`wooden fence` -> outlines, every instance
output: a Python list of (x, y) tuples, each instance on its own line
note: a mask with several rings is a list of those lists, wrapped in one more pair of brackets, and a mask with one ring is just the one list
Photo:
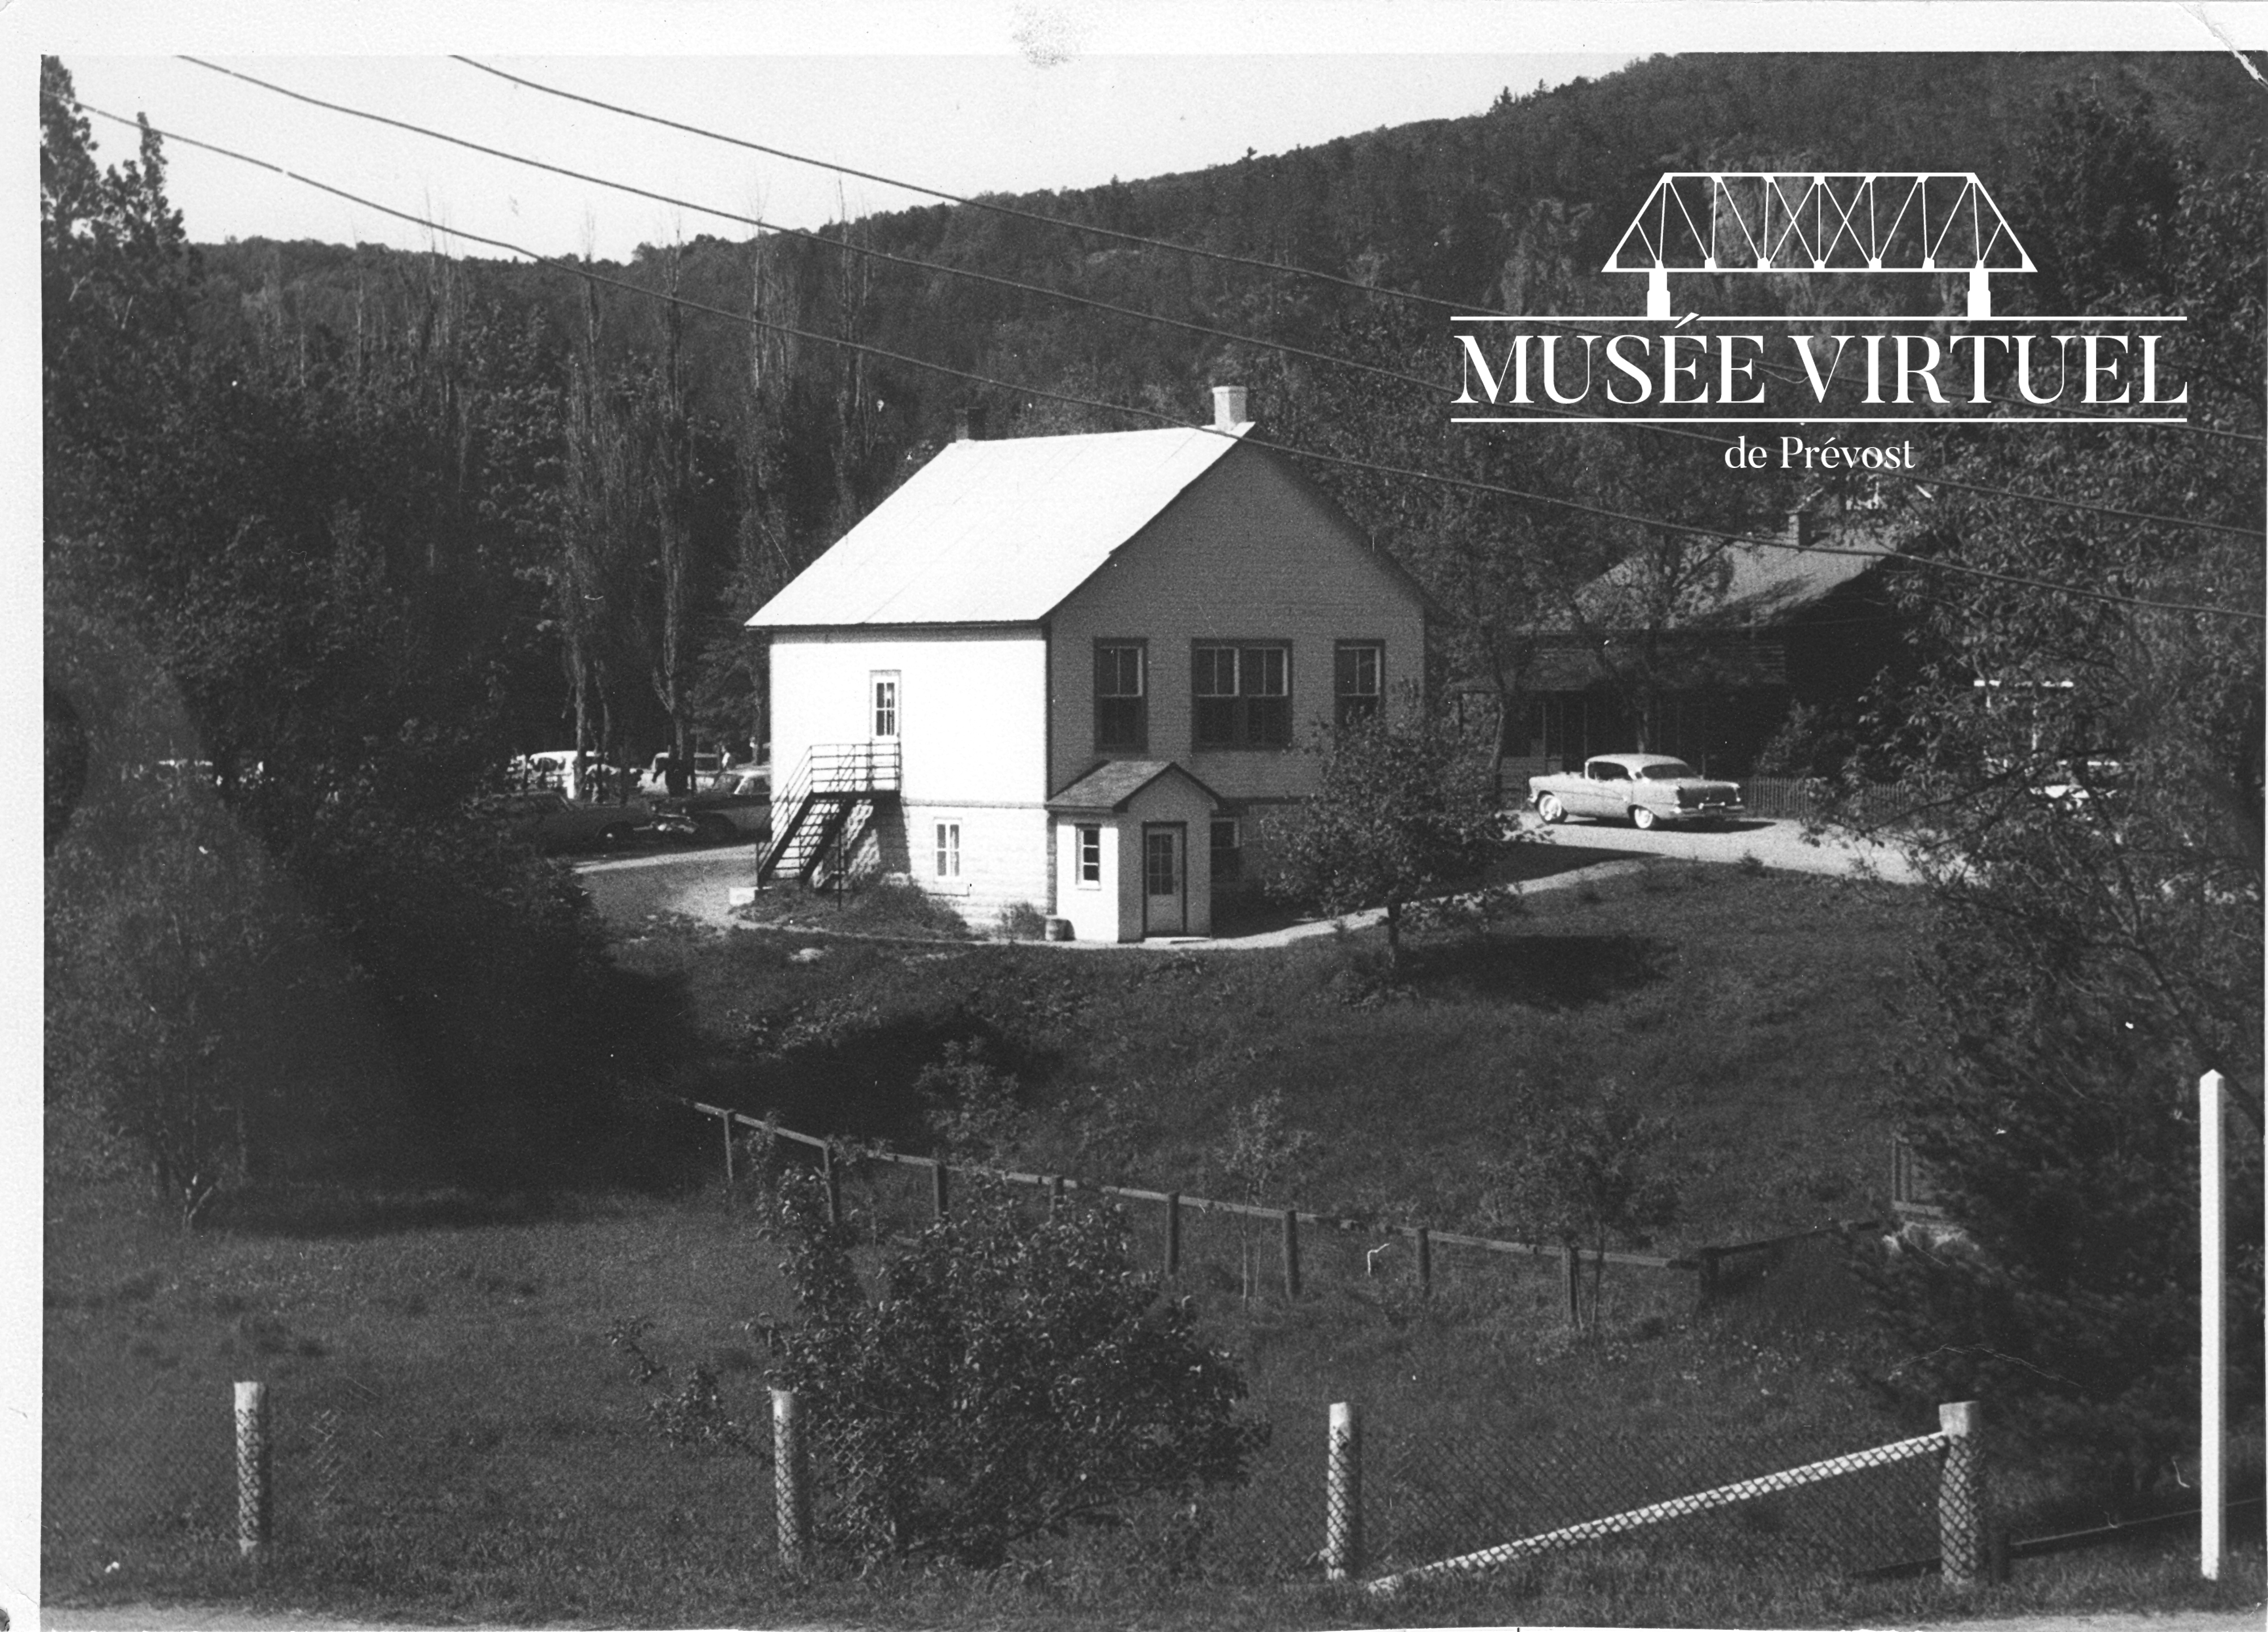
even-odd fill
[[(1847, 1221), (1787, 1236), (1697, 1249), (1676, 1257), (1485, 1238), (1418, 1224), (1403, 1224), (1071, 1178), (963, 1164), (960, 1170), (1005, 1183), (1044, 1190), (1052, 1202), (1070, 1193), (1160, 1205), (1164, 1209), (1163, 1270), (1168, 1276), (1182, 1272), (1182, 1217), (1190, 1212), (1239, 1216), (1273, 1224), (1279, 1234), (1281, 1270), (1285, 1295), (1295, 1300), (1301, 1292), (1300, 1242), (1303, 1230), (1384, 1235), (1410, 1242), (1420, 1290), (1430, 1294), (1434, 1280), (1434, 1247), (1452, 1247), (1507, 1255), (1560, 1261), (1572, 1320), (1578, 1315), (1580, 1269), (1587, 1263), (1695, 1273), (1704, 1298), (1716, 1294), (1743, 1259), (1804, 1241), (1875, 1225), (1873, 1219)], [(952, 1165), (941, 1158), (826, 1139), (718, 1106), (678, 1099), (673, 1102), (718, 1121), (723, 1136), (725, 1173), (728, 1182), (737, 1176), (737, 1133), (744, 1130), (810, 1148), (817, 1153), (831, 1221), (842, 1222), (842, 1168), (846, 1161), (877, 1162), (930, 1171), (932, 1216), (943, 1217), (949, 1208)]]

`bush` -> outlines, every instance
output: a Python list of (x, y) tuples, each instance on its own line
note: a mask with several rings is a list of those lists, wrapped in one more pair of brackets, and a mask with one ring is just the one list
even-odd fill
[(937, 1557), (989, 1569), (1026, 1538), (1123, 1522), (1142, 1500), (1241, 1481), (1266, 1428), (1237, 1417), (1245, 1382), (1231, 1358), (1200, 1343), (1189, 1306), (1162, 1300), (1153, 1280), (1134, 1269), (1123, 1222), (1115, 1212), (1071, 1203), (1043, 1218), (1025, 1216), (1002, 1188), (973, 1183), (954, 1215), (928, 1227), (886, 1268), (884, 1296), (870, 1301), (860, 1290), (843, 1229), (828, 1224), (817, 1181), (801, 1174), (783, 1185), (782, 1216), (802, 1319), (786, 1333), (776, 1380), (805, 1400), (823, 1466), (836, 1481), (846, 1540), (867, 1556)]

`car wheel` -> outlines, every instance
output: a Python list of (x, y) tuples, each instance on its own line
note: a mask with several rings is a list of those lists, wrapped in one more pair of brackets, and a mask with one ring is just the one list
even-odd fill
[(1542, 820), (1548, 824), (1557, 824), (1564, 822), (1567, 816), (1566, 809), (1557, 797), (1550, 794), (1544, 794), (1538, 799), (1536, 806), (1537, 812)]
[(1633, 827), (1641, 831), (1651, 831), (1657, 824), (1657, 817), (1651, 809), (1641, 805), (1631, 808), (1630, 814)]

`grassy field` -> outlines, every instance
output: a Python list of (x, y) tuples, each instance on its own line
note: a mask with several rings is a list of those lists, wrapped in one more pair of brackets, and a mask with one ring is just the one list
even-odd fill
[(1912, 1052), (1911, 967), (1926, 907), (1914, 891), (1723, 867), (1658, 865), (1622, 878), (1534, 896), (1524, 914), (1475, 931), (1421, 937), (1398, 981), (1386, 979), (1376, 930), (1270, 952), (1144, 952), (995, 945), (907, 946), (773, 930), (716, 938), (663, 926), (622, 947), (624, 960), (682, 979), (688, 1025), (711, 1045), (688, 1090), (810, 1130), (921, 1142), (912, 1077), (951, 1039), (976, 1040), (1021, 1079), (1038, 1117), (1025, 1158), (1057, 1170), (1221, 1195), (1231, 1120), (1260, 1095), (1280, 1089), (1290, 1121), (1318, 1141), (1295, 1200), (1323, 1209), (1421, 1219), (1444, 1228), (1489, 1225), (1483, 1166), (1538, 1114), (1617, 1083), (1675, 1122), (1683, 1217), (1668, 1239), (1686, 1244), (1755, 1239), (1884, 1208), (1892, 1062)]
[[(1145, 1527), (979, 1577), (930, 1570), (786, 1577), (771, 1564), (770, 1468), (754, 1455), (665, 1444), (650, 1412), (699, 1363), (761, 1438), (767, 1325), (788, 1312), (755, 1173), (663, 1195), (306, 1197), (240, 1227), (185, 1235), (115, 1188), (48, 1197), (45, 1595), (94, 1602), (203, 1597), (435, 1619), (650, 1626), (828, 1620), (871, 1624), (1329, 1625), (1532, 1621), (1813, 1626), (2014, 1608), (2251, 1601), (2260, 1592), (2257, 1552), (2218, 1589), (2185, 1585), (2166, 1551), (2024, 1565), (2011, 1585), (1968, 1592), (1768, 1568), (1789, 1551), (1879, 1564), (1933, 1547), (1928, 1478), (1861, 1482), (1637, 1556), (1595, 1551), (1379, 1606), (1314, 1582), (1324, 1414), (1335, 1399), (1363, 1405), (1373, 1555), (1404, 1563), (1927, 1429), (1866, 1383), (1885, 1361), (1854, 1328), (1830, 1266), (1700, 1311), (1690, 1275), (1635, 1269), (1609, 1275), (1594, 1334), (1572, 1337), (1549, 1263), (1446, 1253), (1429, 1301), (1393, 1260), (1366, 1275), (1364, 1234), (1313, 1240), (1306, 1296), (1246, 1295), (1241, 1224), (1193, 1218), (1182, 1283), (1214, 1340), (1237, 1352), (1274, 1437), (1247, 1489), (1206, 1505), (1203, 1579), (1172, 1577)], [(1677, 1120), (1683, 1242), (1739, 1239), (1877, 1208), (1889, 1060), (1912, 1044), (1901, 1016), (1920, 904), (1880, 886), (1668, 866), (1547, 897), (1486, 930), (1429, 937), (1390, 979), (1369, 936), (1257, 953), (1121, 953), (653, 927), (619, 955), (678, 982), (700, 1065), (670, 1087), (779, 1112), (794, 1125), (917, 1140), (912, 1077), (951, 1040), (978, 1040), (1022, 1082), (1035, 1118), (1026, 1161), (1216, 1194), (1228, 1119), (1270, 1088), (1320, 1143), (1299, 1198), (1310, 1205), (1487, 1224), (1485, 1159), (1557, 1097), (1622, 1081)], [(262, 1378), (275, 1399), (279, 1555), (255, 1577), (230, 1557), (229, 1386)], [(916, 1226), (923, 1193), (905, 1169), (867, 1169), (851, 1186), (853, 1212), (878, 1235)], [(2003, 1492), (2051, 1528), (2054, 1493), (2014, 1479)], [(615, 1337), (630, 1327), (667, 1375), (643, 1378)], [(689, 1171), (714, 1173), (713, 1130), (688, 1127)]]

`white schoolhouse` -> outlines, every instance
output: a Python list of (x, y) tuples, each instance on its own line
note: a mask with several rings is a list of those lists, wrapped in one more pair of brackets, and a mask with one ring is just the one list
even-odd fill
[(1291, 461), (1246, 442), (1245, 390), (1221, 386), (1211, 426), (952, 443), (749, 620), (770, 637), (772, 762), (778, 769), (764, 880), (899, 871), (981, 926), (1020, 903), (1068, 920), (1081, 940), (1210, 934), (1212, 880), (1240, 869), (1254, 810), (1311, 790), (1316, 761), (1298, 748), (1335, 723), (1382, 708), (1423, 676), (1424, 596)]

